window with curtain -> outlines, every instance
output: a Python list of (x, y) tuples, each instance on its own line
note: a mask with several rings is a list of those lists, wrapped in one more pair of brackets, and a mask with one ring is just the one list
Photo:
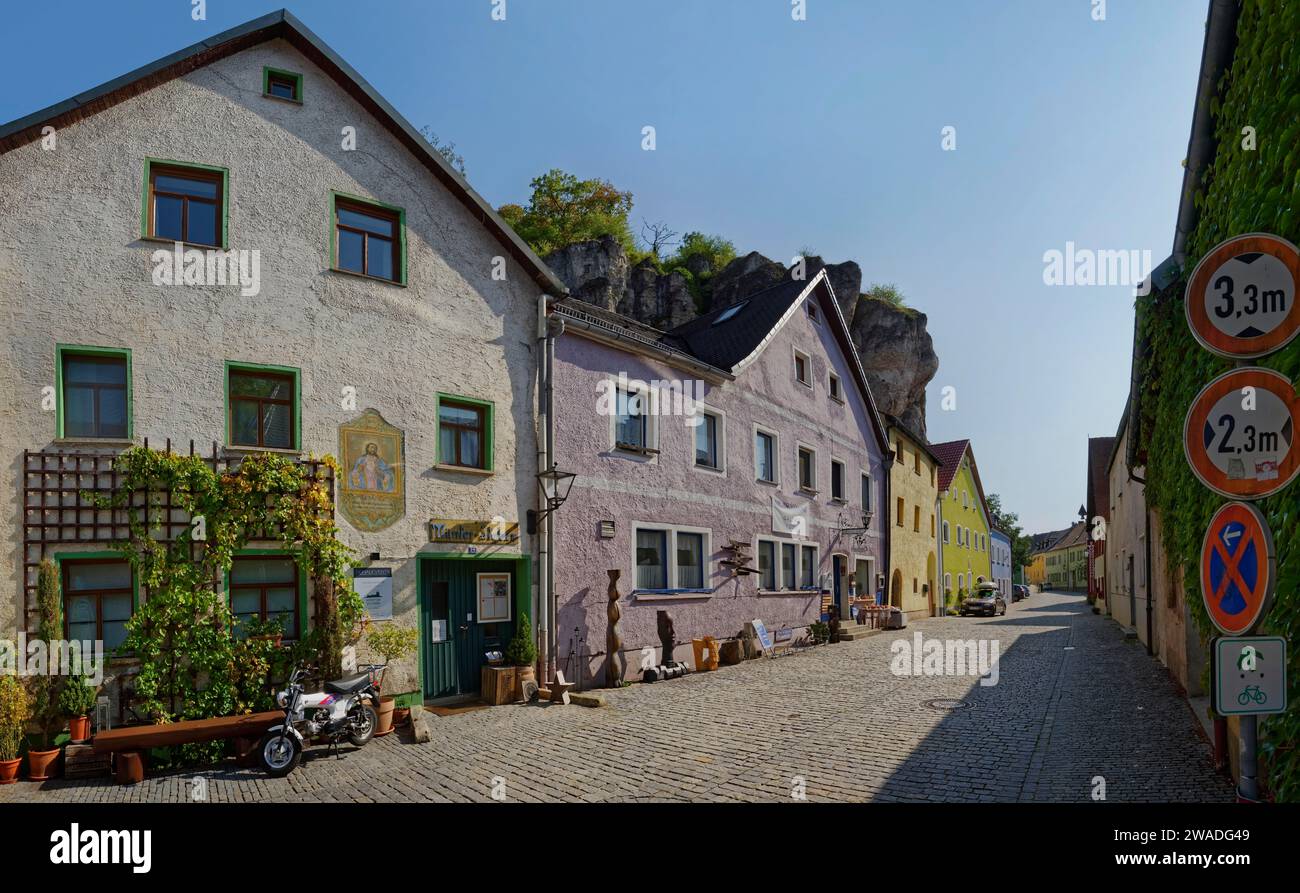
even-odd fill
[(638, 529), (636, 533), (636, 585), (638, 589), (668, 589), (668, 574), (667, 531)]

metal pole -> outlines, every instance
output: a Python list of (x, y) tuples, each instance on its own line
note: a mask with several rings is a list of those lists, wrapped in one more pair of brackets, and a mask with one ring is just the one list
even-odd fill
[(1240, 719), (1241, 752), (1240, 759), (1241, 768), (1238, 792), (1239, 799), (1251, 802), (1258, 801), (1259, 795), (1257, 781), (1257, 715), (1242, 715)]

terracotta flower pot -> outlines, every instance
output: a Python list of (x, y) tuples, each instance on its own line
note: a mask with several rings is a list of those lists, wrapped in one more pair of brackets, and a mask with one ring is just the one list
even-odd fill
[(516, 667), (515, 700), (519, 701), (524, 699), (524, 687), (525, 683), (535, 681), (535, 668), (531, 665), (527, 666)]
[(0, 784), (12, 784), (17, 781), (21, 758), (19, 759), (0, 761)]
[(71, 717), (69, 724), (70, 738), (73, 743), (82, 743), (86, 741), (90, 738), (90, 721), (88, 715)]
[(377, 715), (377, 725), (375, 733), (376, 738), (393, 732), (393, 726), (395, 707), (395, 699), (390, 696), (381, 697)]
[(56, 762), (60, 754), (60, 749), (56, 749), (45, 751), (29, 750), (28, 754), (29, 768), (29, 776), (31, 780), (36, 781), (48, 780), (53, 775)]
[(393, 716), (393, 723), (394, 727), (404, 726), (409, 722), (411, 710), (408, 706), (403, 708), (395, 708)]

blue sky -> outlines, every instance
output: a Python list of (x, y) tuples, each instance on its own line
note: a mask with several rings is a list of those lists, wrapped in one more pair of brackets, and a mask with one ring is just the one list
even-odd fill
[[(892, 282), (926, 315), (942, 365), (928, 392), (930, 439), (972, 438), (986, 491), (999, 493), (1031, 532), (1067, 526), (1084, 500), (1086, 437), (1113, 434), (1127, 393), (1132, 327), (1131, 288), (1044, 286), (1043, 253), (1052, 249), (1150, 250), (1156, 264), (1170, 253), (1207, 7), (1203, 0), (1107, 0), (1105, 21), (1092, 20), (1092, 0), (807, 1), (805, 21), (793, 21), (788, 0), (507, 0), (505, 22), (491, 20), (493, 0), (354, 3), (314, 0), (288, 6), (417, 126), (427, 124), (465, 156), (470, 182), (494, 204), (526, 200), (530, 178), (551, 167), (608, 179), (635, 196), (634, 229), (645, 219), (726, 236), (739, 247), (786, 261), (807, 246), (831, 261), (857, 260), (867, 282)], [(7, 46), (0, 58), (0, 120), (13, 120), (284, 4), (209, 0), (206, 21), (192, 21), (189, 0), (19, 4), (6, 10)], [(941, 129), (956, 127), (957, 150), (942, 151)], [(657, 150), (642, 151), (641, 130), (656, 127)], [(956, 410), (939, 407), (945, 386), (956, 388)]]

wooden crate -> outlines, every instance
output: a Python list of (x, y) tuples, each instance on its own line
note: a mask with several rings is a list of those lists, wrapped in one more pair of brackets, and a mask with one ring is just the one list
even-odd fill
[(110, 759), (107, 753), (96, 753), (92, 745), (86, 744), (76, 745), (68, 744), (64, 752), (64, 777), (72, 779), (94, 777), (107, 777), (110, 772)]
[(515, 696), (517, 668), (512, 667), (484, 665), (482, 669), (481, 682), (481, 697), (490, 705), (495, 706), (514, 702)]

